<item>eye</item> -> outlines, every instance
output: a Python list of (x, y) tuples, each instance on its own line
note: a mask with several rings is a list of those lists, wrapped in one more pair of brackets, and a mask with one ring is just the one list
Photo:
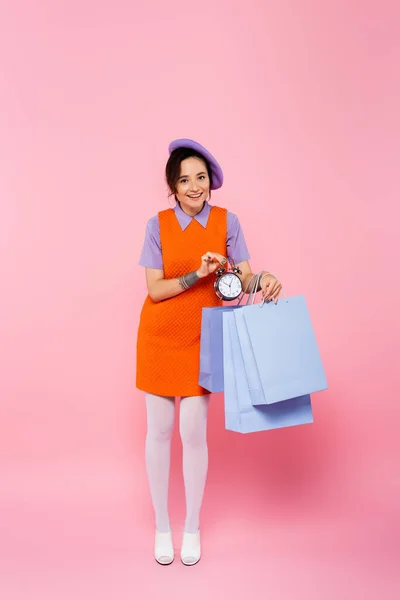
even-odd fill
[(185, 183), (189, 180), (185, 179), (180, 180), (180, 183)]
[(205, 175), (202, 175), (198, 178), (201, 179), (205, 179)]

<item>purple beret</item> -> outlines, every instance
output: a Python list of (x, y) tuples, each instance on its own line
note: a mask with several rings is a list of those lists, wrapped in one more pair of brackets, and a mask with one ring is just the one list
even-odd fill
[(170, 154), (175, 150), (179, 148), (187, 148), (195, 150), (201, 154), (209, 162), (212, 173), (212, 185), (209, 187), (214, 190), (218, 189), (222, 186), (223, 182), (223, 173), (221, 168), (215, 158), (211, 155), (209, 151), (196, 141), (189, 139), (178, 139), (171, 142), (169, 146), (169, 152)]

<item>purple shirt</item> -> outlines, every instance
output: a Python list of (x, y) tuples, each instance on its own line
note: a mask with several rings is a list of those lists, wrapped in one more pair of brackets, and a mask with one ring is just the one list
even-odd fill
[[(162, 252), (160, 238), (160, 231), (158, 215), (148, 221), (146, 229), (145, 239), (139, 263), (140, 265), (148, 268), (163, 269), (163, 265)], [(234, 213), (227, 212), (227, 237), (228, 255), (236, 264), (250, 259), (250, 257), (238, 218)], [(194, 217), (187, 215), (178, 204), (173, 209), (177, 217), (179, 223), (183, 231), (187, 228), (193, 218), (206, 229), (212, 207), (207, 201), (200, 213)]]

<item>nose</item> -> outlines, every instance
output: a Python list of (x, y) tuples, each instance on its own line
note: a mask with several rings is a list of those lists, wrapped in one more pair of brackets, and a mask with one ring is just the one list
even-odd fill
[(199, 187), (197, 180), (195, 180), (191, 182), (190, 186), (190, 190), (195, 193), (199, 191), (200, 188)]

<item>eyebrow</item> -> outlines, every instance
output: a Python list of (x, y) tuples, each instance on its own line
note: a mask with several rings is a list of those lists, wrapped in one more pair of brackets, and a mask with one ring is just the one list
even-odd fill
[[(207, 175), (207, 173), (203, 171), (203, 172), (198, 173), (197, 176), (202, 175)], [(188, 175), (183, 175), (179, 177), (179, 179), (186, 178), (188, 178)]]

